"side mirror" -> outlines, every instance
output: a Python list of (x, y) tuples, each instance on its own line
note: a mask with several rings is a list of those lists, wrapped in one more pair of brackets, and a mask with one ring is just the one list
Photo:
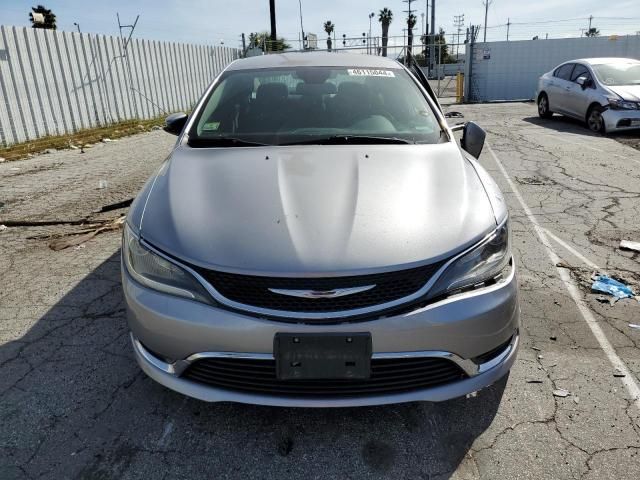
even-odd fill
[(461, 143), (461, 147), (475, 158), (479, 158), (483, 148), (486, 136), (486, 132), (474, 122), (468, 122), (464, 125)]
[(577, 78), (576, 83), (582, 87), (582, 89), (584, 89), (588, 86), (587, 83), (587, 78), (583, 76)]
[(174, 135), (179, 135), (182, 131), (185, 125), (188, 118), (187, 114), (181, 112), (177, 112), (179, 113), (174, 113), (166, 117), (165, 121), (165, 125), (163, 128), (163, 130)]

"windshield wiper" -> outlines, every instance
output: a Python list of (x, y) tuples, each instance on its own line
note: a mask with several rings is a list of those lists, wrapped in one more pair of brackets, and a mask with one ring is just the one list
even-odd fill
[(233, 137), (215, 137), (211, 138), (189, 138), (188, 145), (196, 148), (217, 147), (246, 147), (269, 146), (269, 144), (255, 142)]
[(279, 145), (329, 145), (352, 144), (411, 144), (415, 142), (396, 137), (385, 137), (358, 135), (331, 135), (333, 136), (315, 138), (306, 140), (284, 143)]

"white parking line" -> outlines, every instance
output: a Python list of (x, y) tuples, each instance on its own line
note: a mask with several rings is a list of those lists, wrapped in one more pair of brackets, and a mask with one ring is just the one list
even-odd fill
[(599, 266), (587, 258), (570, 245), (555, 235), (547, 229), (541, 227), (548, 236), (550, 237), (589, 267), (596, 270), (600, 270)]
[(560, 259), (550, 243), (545, 230), (541, 227), (516, 186), (508, 174), (504, 166), (488, 143), (487, 148), (528, 218), (532, 224), (537, 235), (547, 252), (549, 258), (556, 268), (557, 272), (575, 303), (583, 318), (589, 327), (612, 366), (619, 372), (624, 375), (621, 380), (637, 408), (640, 409), (640, 387), (626, 365), (617, 354), (589, 308), (583, 299), (577, 285), (571, 277), (567, 269), (557, 267)]

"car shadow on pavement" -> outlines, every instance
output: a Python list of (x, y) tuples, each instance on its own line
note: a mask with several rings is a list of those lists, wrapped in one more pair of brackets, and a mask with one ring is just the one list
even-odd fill
[[(524, 121), (532, 124), (559, 132), (577, 134), (588, 137), (602, 137), (603, 135), (593, 132), (587, 128), (584, 122), (571, 117), (555, 114), (550, 119), (545, 119), (535, 116), (523, 118)], [(607, 133), (606, 136), (624, 141), (624, 139), (638, 139), (640, 136), (640, 129), (633, 131), (627, 131)]]
[(365, 408), (331, 409), (274, 408), (235, 404), (209, 404), (185, 397), (160, 386), (145, 376), (135, 363), (130, 346), (120, 279), (119, 250), (69, 291), (21, 339), (0, 346), (0, 419), (0, 468), (4, 479), (15, 478), (274, 478), (310, 476), (314, 478), (448, 478), (465, 460), (473, 441), (492, 424), (503, 394), (506, 378), (472, 398), (438, 403), (421, 403)]

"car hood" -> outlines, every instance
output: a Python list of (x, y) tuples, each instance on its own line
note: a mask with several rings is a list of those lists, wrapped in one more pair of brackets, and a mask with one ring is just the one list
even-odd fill
[(497, 226), (491, 204), (474, 168), (453, 142), (433, 145), (302, 146), (198, 149), (179, 145), (158, 175), (148, 197), (139, 227), (143, 238), (158, 248), (182, 260), (201, 267), (244, 272), (279, 274), (298, 273), (343, 274), (415, 264), (445, 258), (480, 240)]
[(631, 101), (640, 102), (640, 85), (626, 85), (624, 86), (607, 86), (607, 88), (613, 92), (618, 95), (624, 100)]

